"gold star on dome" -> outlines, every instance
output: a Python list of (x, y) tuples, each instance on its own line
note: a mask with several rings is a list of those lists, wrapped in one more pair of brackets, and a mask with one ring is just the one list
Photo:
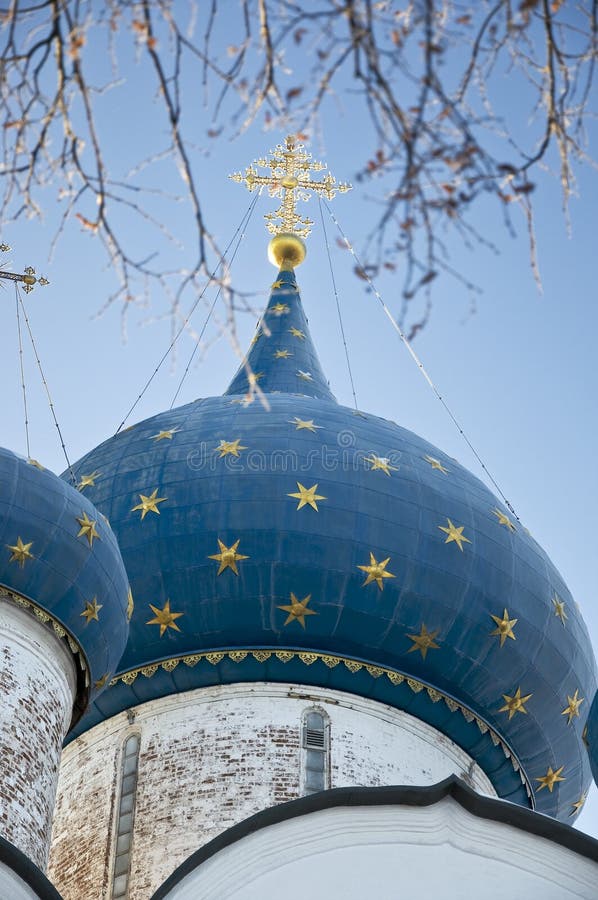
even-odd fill
[(167, 439), (172, 440), (174, 434), (180, 431), (180, 428), (172, 428), (159, 431), (157, 434), (150, 436), (156, 442)]
[(422, 458), (430, 464), (432, 468), (440, 471), (445, 474), (448, 474), (448, 469), (445, 468), (439, 460), (429, 455), (426, 455)]
[(317, 482), (312, 487), (307, 488), (299, 482), (297, 481), (298, 492), (292, 493), (288, 493), (288, 496), (300, 500), (296, 509), (299, 510), (308, 505), (318, 512), (318, 507), (316, 501), (327, 499), (325, 496), (316, 494), (318, 486)]
[(324, 427), (322, 426), (315, 425), (313, 419), (308, 420), (304, 420), (296, 416), (293, 420), (288, 420), (290, 424), (294, 424), (297, 430), (307, 430), (315, 433), (317, 429), (321, 429)]
[(260, 338), (262, 335), (262, 331), (258, 329), (252, 338), (250, 344), (252, 346), (257, 343), (257, 342)]
[(502, 695), (505, 701), (505, 705), (500, 708), (499, 712), (507, 711), (509, 721), (518, 712), (523, 714), (527, 714), (527, 710), (525, 708), (525, 703), (531, 698), (532, 693), (521, 697), (521, 689), (519, 686), (513, 696), (506, 695)]
[(293, 355), (289, 350), (285, 349), (280, 349), (275, 351), (274, 356), (275, 359), (287, 359), (293, 356)]
[(76, 488), (80, 491), (84, 490), (85, 487), (91, 486), (95, 486), (95, 479), (99, 477), (101, 473), (97, 471), (91, 473), (86, 475), (82, 475)]
[(16, 545), (6, 545), (11, 553), (9, 562), (17, 562), (20, 568), (24, 568), (25, 562), (29, 559), (33, 559), (34, 557), (30, 550), (34, 541), (26, 543), (23, 542), (20, 536), (18, 536)]
[(140, 503), (131, 508), (131, 512), (141, 510), (141, 519), (142, 521), (149, 511), (159, 515), (161, 511), (158, 508), (158, 504), (167, 500), (167, 497), (162, 498), (157, 496), (158, 488), (155, 488), (149, 496), (139, 493)]
[(568, 617), (565, 611), (565, 602), (560, 600), (560, 599), (556, 594), (552, 600), (554, 607), (554, 615), (559, 618), (564, 628), (565, 626), (565, 621)]
[(515, 526), (508, 516), (502, 512), (502, 511), (495, 507), (492, 511), (497, 517), (500, 525), (507, 527), (509, 531), (513, 532), (516, 530)]
[(271, 290), (274, 290), (279, 289), (283, 287), (285, 283), (282, 279), (277, 279), (271, 286)]
[(462, 542), (471, 543), (471, 541), (463, 535), (463, 530), (465, 526), (455, 526), (449, 518), (447, 517), (448, 527), (442, 526), (437, 527), (448, 535), (445, 541), (445, 545), (451, 542), (455, 542), (462, 553), (463, 551)]
[(83, 536), (87, 538), (90, 547), (93, 547), (93, 542), (94, 538), (101, 539), (96, 529), (97, 520), (90, 520), (84, 511), (81, 518), (76, 517), (76, 521), (79, 523), (80, 527), (77, 537)]
[(103, 608), (103, 604), (97, 604), (97, 597), (94, 597), (92, 602), (86, 601), (84, 610), (79, 614), (86, 619), (86, 624), (93, 620), (99, 621), (99, 611)]
[(566, 780), (561, 774), (564, 768), (564, 766), (559, 767), (555, 772), (549, 765), (546, 775), (535, 779), (536, 781), (540, 783), (539, 791), (546, 787), (547, 787), (550, 793), (552, 793), (555, 784)]
[(507, 609), (505, 607), (502, 619), (498, 616), (491, 614), (491, 617), (497, 626), (494, 630), (490, 632), (490, 635), (498, 635), (500, 638), (500, 647), (503, 646), (507, 638), (516, 640), (513, 629), (518, 620), (517, 618), (511, 619), (509, 617)]
[(276, 607), (288, 613), (287, 618), (284, 623), (284, 627), (292, 621), (298, 621), (304, 629), (305, 627), (305, 616), (314, 615), (318, 614), (313, 610), (306, 608), (311, 599), (311, 593), (301, 600), (299, 600), (292, 591), (290, 597), (292, 602), (287, 605), (279, 605)]
[(311, 373), (306, 371), (300, 370), (298, 370), (296, 374), (299, 379), (310, 382), (313, 381), (313, 377)]
[(371, 457), (366, 457), (364, 461), (371, 463), (370, 471), (380, 470), (389, 476), (391, 475), (391, 471), (397, 471), (399, 467), (391, 466), (388, 458), (384, 457), (379, 457), (373, 453), (372, 453)]
[(561, 715), (568, 715), (567, 725), (570, 725), (574, 717), (579, 717), (579, 708), (584, 701), (585, 698), (579, 698), (578, 695), (579, 692), (577, 688), (573, 696), (567, 696), (568, 704), (566, 708), (562, 711)]
[(288, 331), (292, 336), (301, 340), (305, 340), (305, 333), (301, 330), (295, 327), (291, 327)]
[(208, 558), (218, 561), (220, 564), (217, 575), (220, 575), (225, 569), (230, 568), (237, 577), (238, 575), (237, 561), (250, 558), (248, 556), (237, 553), (237, 549), (241, 540), (239, 539), (229, 548), (218, 538), (220, 553), (208, 556)]
[(219, 446), (215, 448), (215, 451), (219, 452), (221, 458), (231, 455), (235, 457), (239, 457), (241, 451), (247, 449), (247, 447), (240, 444), (240, 438), (232, 441), (221, 440)]
[(170, 608), (170, 601), (168, 598), (162, 610), (159, 609), (151, 604), (149, 604), (150, 608), (154, 614), (154, 618), (146, 622), (147, 625), (154, 624), (159, 625), (160, 630), (159, 637), (161, 638), (169, 627), (176, 631), (181, 631), (175, 620), (185, 614), (181, 612), (172, 612)]
[(105, 672), (99, 679), (94, 682), (94, 688), (98, 690), (102, 689), (106, 684), (108, 680), (109, 676), (109, 672)]
[(373, 554), (370, 550), (370, 565), (359, 565), (356, 567), (363, 571), (368, 575), (362, 586), (362, 588), (375, 581), (380, 590), (383, 591), (383, 579), (388, 578), (394, 578), (397, 576), (385, 570), (390, 560), (390, 557), (378, 562)]
[(422, 622), (419, 635), (415, 635), (407, 634), (406, 636), (413, 641), (413, 646), (407, 651), (410, 653), (419, 650), (424, 660), (426, 659), (426, 656), (429, 649), (439, 649), (439, 645), (434, 640), (437, 636), (439, 631), (428, 632), (426, 626)]
[(259, 382), (265, 376), (265, 372), (257, 372), (259, 373), (250, 372), (248, 376), (248, 380), (251, 385), (255, 384)]
[(569, 816), (571, 817), (579, 813), (581, 809), (585, 803), (587, 798), (587, 792), (583, 792), (577, 801), (572, 804), (572, 811)]
[(31, 458), (28, 458), (27, 461), (28, 463), (36, 468), (41, 471), (45, 470), (44, 466), (35, 459)]
[(272, 306), (268, 312), (270, 312), (276, 316), (287, 315), (290, 311), (289, 305), (279, 302)]
[(132, 617), (134, 609), (134, 601), (131, 588), (129, 587), (127, 598), (127, 608), (126, 610), (127, 620), (130, 621)]

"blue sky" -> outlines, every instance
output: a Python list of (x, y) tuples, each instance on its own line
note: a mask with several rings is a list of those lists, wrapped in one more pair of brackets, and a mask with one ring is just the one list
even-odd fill
[[(579, 603), (596, 649), (598, 645), (596, 522), (598, 479), (596, 475), (596, 426), (598, 305), (596, 301), (596, 175), (588, 169), (580, 173), (578, 195), (571, 202), (572, 237), (567, 237), (557, 182), (541, 176), (535, 193), (537, 234), (543, 293), (539, 293), (530, 269), (525, 224), (515, 216), (517, 236), (509, 237), (489, 201), (483, 201), (476, 214), (476, 226), (501, 249), (499, 255), (482, 246), (468, 252), (449, 238), (450, 262), (483, 288), (472, 313), (470, 296), (459, 283), (443, 277), (434, 284), (432, 320), (415, 342), (416, 350), (479, 453), (521, 519), (553, 560)], [(123, 340), (122, 307), (115, 303), (100, 318), (96, 315), (116, 285), (93, 236), (82, 232), (76, 219), (69, 222), (50, 265), (47, 260), (58, 209), (54, 192), (47, 190), (45, 221), (20, 221), (0, 235), (15, 249), (4, 257), (14, 271), (32, 264), (52, 282), (25, 299), (70, 459), (75, 460), (114, 432), (170, 342), (172, 323), (166, 299), (156, 293), (148, 306), (130, 304)], [(375, 302), (352, 273), (350, 255), (336, 246), (333, 225), (326, 221), (360, 409), (392, 419), (427, 438), (483, 478), (480, 468)], [(210, 152), (197, 151), (194, 162), (205, 211), (223, 247), (236, 229), (251, 197), (226, 177), (275, 145), (285, 134), (262, 132), (256, 125), (235, 142), (223, 141)], [(317, 222), (308, 243), (308, 258), (297, 274), (304, 305), (325, 372), (340, 403), (353, 404), (317, 205), (306, 212)], [(1, 292), (0, 373), (5, 396), (2, 443), (17, 452), (26, 452), (12, 286)], [(256, 310), (265, 304), (274, 271), (266, 260), (267, 235), (261, 218), (275, 203), (262, 196), (231, 270), (235, 285), (251, 293)], [(208, 325), (209, 346), (194, 361), (177, 403), (223, 392), (238, 362), (226, 336), (214, 321)], [(352, 179), (358, 158), (373, 149), (346, 107), (324, 123), (321, 137), (310, 148), (341, 179)], [(32, 456), (59, 473), (66, 466), (29, 347), (25, 346)], [(185, 333), (128, 424), (169, 407), (195, 342)], [(334, 200), (334, 210), (348, 236), (360, 247), (372, 209), (367, 200), (368, 188), (358, 184), (352, 192)], [(598, 791), (594, 788), (577, 825), (598, 838)], [(398, 276), (389, 273), (378, 283), (387, 305), (396, 312), (400, 303)], [(114, 142), (126, 149), (133, 127), (125, 127), (123, 108), (113, 107)], [(241, 344), (247, 346), (255, 325), (255, 314), (243, 313), (237, 318)], [(182, 208), (179, 235), (184, 246), (195, 240)], [(200, 304), (191, 323), (198, 332), (206, 316), (205, 306)], [(148, 127), (164, 131), (158, 109)], [(202, 134), (210, 124), (200, 119)]]

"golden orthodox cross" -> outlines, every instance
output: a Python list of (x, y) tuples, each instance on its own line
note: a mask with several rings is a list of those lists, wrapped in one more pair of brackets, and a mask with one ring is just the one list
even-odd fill
[[(288, 136), (284, 144), (278, 144), (268, 159), (260, 158), (247, 168), (244, 175), (239, 172), (233, 174), (229, 177), (236, 182), (245, 184), (251, 192), (262, 186), (269, 188), (270, 196), (282, 198), (282, 203), (276, 211), (265, 215), (268, 230), (274, 235), (285, 234), (305, 239), (310, 232), (314, 221), (300, 216), (296, 211), (297, 200), (307, 201), (311, 192), (322, 195), (329, 200), (334, 198), (337, 191), (342, 193), (352, 189), (349, 183), (338, 183), (329, 171), (321, 182), (312, 180), (311, 173), (326, 169), (325, 164), (312, 160), (311, 154), (305, 152), (303, 144), (297, 143), (293, 136)], [(270, 175), (259, 175), (256, 166), (270, 169)]]
[[(0, 279), (23, 283), (23, 289), (26, 293), (30, 293), (33, 289), (36, 283), (42, 286), (49, 284), (48, 280), (42, 276), (36, 278), (35, 270), (31, 267), (27, 267), (22, 274), (18, 273), (8, 272), (0, 269)], [(12, 249), (9, 245), (2, 243), (0, 246), (0, 252), (7, 252)]]

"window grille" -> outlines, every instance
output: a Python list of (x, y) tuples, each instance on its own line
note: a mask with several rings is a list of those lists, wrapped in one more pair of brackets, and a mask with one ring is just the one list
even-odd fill
[(302, 761), (303, 765), (302, 780), (302, 793), (306, 795), (327, 789), (329, 785), (328, 781), (329, 759), (329, 730), (328, 723), (324, 715), (318, 711), (310, 710), (304, 715), (302, 731)]

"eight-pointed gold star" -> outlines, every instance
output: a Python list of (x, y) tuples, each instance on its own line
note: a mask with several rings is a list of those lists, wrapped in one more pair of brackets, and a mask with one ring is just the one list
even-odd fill
[(292, 336), (297, 338), (301, 340), (305, 340), (305, 333), (301, 330), (295, 327), (291, 327), (288, 331)]
[(288, 305), (280, 302), (276, 303), (278, 304), (273, 305), (269, 311), (275, 315), (279, 316), (290, 313), (290, 309)]
[(239, 539), (229, 548), (218, 538), (220, 553), (208, 556), (208, 558), (218, 561), (220, 564), (217, 575), (220, 575), (225, 569), (230, 568), (237, 577), (238, 575), (237, 561), (250, 558), (248, 556), (237, 553), (237, 549), (241, 540)]
[(502, 694), (503, 698), (505, 701), (505, 705), (500, 708), (499, 712), (507, 711), (509, 720), (518, 712), (523, 714), (527, 714), (527, 710), (525, 708), (525, 703), (531, 698), (532, 693), (521, 697), (521, 689), (519, 686), (513, 696)]
[(367, 577), (362, 586), (363, 587), (375, 581), (381, 591), (383, 588), (383, 579), (388, 578), (394, 578), (397, 576), (385, 570), (390, 560), (390, 556), (384, 560), (378, 561), (370, 550), (370, 565), (359, 565), (356, 567), (367, 573)]
[(97, 597), (94, 597), (92, 601), (86, 601), (84, 610), (79, 614), (86, 619), (86, 624), (93, 620), (99, 621), (98, 612), (103, 608), (103, 604), (97, 604)]
[(26, 543), (23, 542), (20, 536), (18, 536), (16, 545), (6, 545), (11, 552), (9, 562), (17, 562), (20, 568), (23, 568), (27, 559), (33, 559), (34, 557), (30, 550), (34, 541)]
[(472, 543), (471, 541), (463, 535), (463, 530), (465, 526), (455, 526), (449, 518), (447, 517), (448, 527), (442, 526), (437, 527), (448, 535), (445, 540), (445, 544), (455, 541), (461, 552), (463, 552), (462, 542)]
[(561, 774), (564, 768), (564, 766), (559, 767), (555, 772), (549, 765), (546, 775), (535, 779), (536, 781), (540, 783), (539, 791), (546, 787), (547, 787), (550, 793), (552, 793), (555, 783), (566, 780)]
[(91, 486), (95, 486), (95, 479), (98, 478), (101, 473), (97, 471), (91, 473), (86, 475), (81, 475), (80, 481), (77, 485), (77, 489), (81, 491), (86, 487)]
[(429, 649), (439, 649), (439, 645), (434, 640), (437, 636), (439, 631), (428, 632), (426, 626), (422, 623), (419, 635), (406, 634), (406, 636), (413, 641), (413, 646), (407, 651), (410, 653), (419, 650), (424, 660), (426, 659), (426, 656)]
[(313, 377), (311, 373), (306, 371), (300, 370), (298, 370), (296, 374), (299, 379), (310, 382), (313, 381)]
[(298, 621), (304, 629), (305, 627), (305, 616), (314, 615), (318, 614), (313, 610), (306, 608), (311, 599), (311, 593), (301, 600), (299, 600), (292, 591), (290, 596), (291, 603), (287, 605), (278, 605), (278, 608), (288, 613), (287, 618), (284, 623), (285, 626), (292, 621)]
[(94, 538), (101, 539), (96, 529), (96, 520), (90, 520), (84, 511), (81, 518), (76, 517), (76, 521), (79, 523), (80, 527), (77, 537), (85, 536), (87, 539), (90, 547), (92, 547)]
[(271, 289), (274, 290), (282, 288), (284, 284), (284, 282), (282, 279), (278, 279), (271, 285)]
[(300, 500), (296, 509), (299, 510), (308, 505), (318, 512), (318, 507), (316, 501), (327, 499), (325, 496), (316, 494), (318, 486), (317, 482), (312, 487), (307, 488), (299, 482), (297, 481), (298, 492), (288, 493), (288, 496)]
[(565, 621), (568, 617), (565, 611), (565, 602), (560, 600), (560, 599), (556, 594), (552, 601), (554, 608), (554, 615), (559, 618), (564, 628), (565, 625)]
[(384, 457), (378, 457), (376, 454), (372, 453), (371, 457), (366, 457), (364, 461), (371, 463), (370, 471), (381, 470), (390, 477), (391, 471), (397, 471), (399, 467), (391, 466), (388, 458)]
[(221, 458), (231, 455), (235, 457), (239, 457), (241, 451), (247, 449), (247, 447), (240, 444), (240, 438), (232, 441), (221, 440), (219, 446), (215, 448), (215, 451), (219, 452)]
[(440, 471), (445, 474), (448, 474), (448, 469), (445, 468), (439, 460), (429, 455), (426, 455), (422, 458), (429, 463), (433, 469), (436, 469)]
[(170, 428), (172, 429), (161, 430), (156, 434), (151, 437), (156, 442), (166, 439), (172, 440), (174, 434), (181, 430), (178, 428)]
[(155, 624), (160, 626), (160, 639), (168, 628), (181, 632), (181, 630), (175, 620), (185, 614), (181, 612), (172, 612), (170, 608), (170, 601), (168, 598), (162, 610), (150, 604), (149, 605), (154, 614), (154, 618), (146, 622), (146, 624)]
[(304, 420), (296, 416), (294, 419), (288, 421), (290, 424), (294, 424), (297, 430), (307, 430), (315, 433), (317, 429), (321, 429), (323, 426), (315, 425), (313, 419), (308, 420)]
[(275, 351), (274, 356), (275, 359), (286, 359), (292, 357), (293, 355), (289, 350), (285, 349), (279, 349)]
[(518, 618), (510, 619), (507, 610), (505, 607), (502, 619), (498, 616), (491, 614), (491, 617), (498, 627), (489, 633), (492, 635), (500, 635), (500, 647), (503, 646), (507, 638), (516, 639), (513, 630), (514, 625), (518, 622)]
[(157, 496), (158, 488), (155, 488), (149, 496), (139, 493), (140, 503), (134, 506), (130, 511), (141, 511), (141, 520), (143, 520), (148, 512), (160, 514), (157, 504), (164, 502), (169, 498), (162, 498)]
[(579, 698), (578, 695), (579, 692), (577, 688), (573, 696), (567, 696), (568, 704), (566, 708), (562, 711), (561, 715), (567, 715), (568, 717), (567, 724), (570, 725), (574, 717), (579, 717), (579, 708), (584, 701), (585, 698)]
[(581, 809), (585, 803), (587, 796), (587, 792), (583, 792), (577, 801), (572, 804), (572, 812), (570, 813), (570, 817), (578, 814)]
[(495, 507), (492, 511), (497, 517), (500, 525), (507, 527), (509, 531), (513, 532), (516, 530), (515, 526), (508, 516), (502, 512), (502, 511)]

